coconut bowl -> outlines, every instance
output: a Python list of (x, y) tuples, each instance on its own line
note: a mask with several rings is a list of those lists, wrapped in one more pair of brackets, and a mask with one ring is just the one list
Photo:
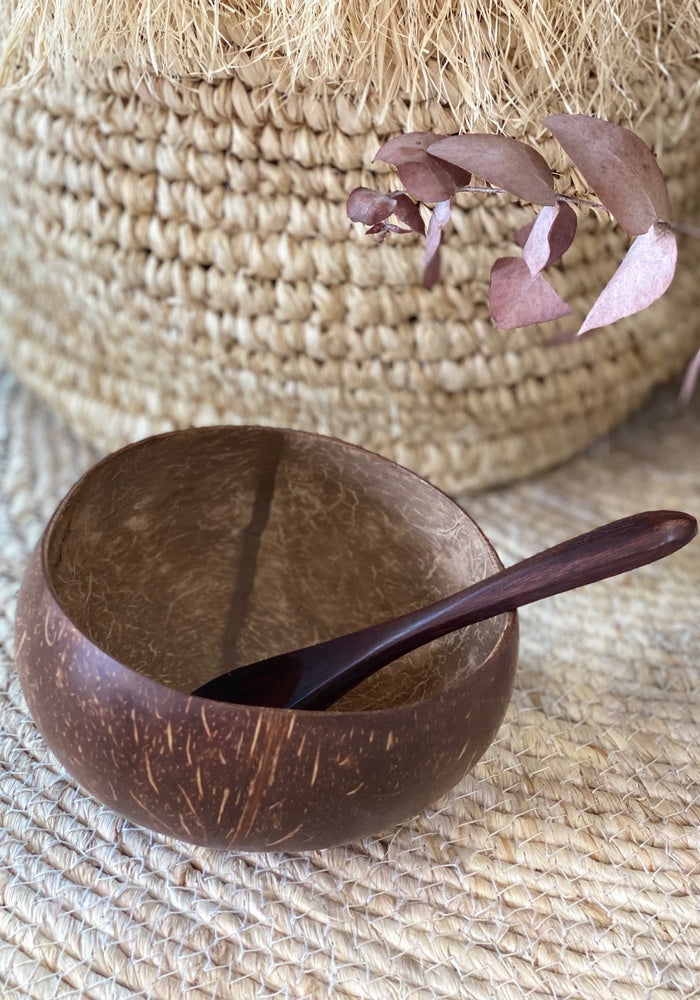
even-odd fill
[(21, 684), (36, 725), (65, 769), (98, 799), (134, 822), (188, 842), (224, 849), (293, 851), (328, 847), (387, 830), (417, 813), (451, 789), (482, 755), (499, 729), (511, 695), (517, 656), (517, 614), (513, 612), (442, 638), (386, 667), (323, 712), (243, 706), (192, 696), (193, 689), (233, 666), (342, 634), (444, 597), (501, 568), (498, 556), (478, 526), (455, 502), (425, 480), (384, 458), (332, 438), (281, 429), (223, 426), (179, 431), (140, 441), (105, 458), (82, 477), (56, 510), (31, 558), (20, 590), (16, 620), (16, 653)]

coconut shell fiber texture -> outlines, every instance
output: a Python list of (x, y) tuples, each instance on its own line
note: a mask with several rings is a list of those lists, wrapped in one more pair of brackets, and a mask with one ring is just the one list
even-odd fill
[[(63, 771), (29, 717), (12, 659), (12, 623), (15, 595), (32, 546), (61, 496), (97, 456), (7, 372), (0, 377), (0, 995), (7, 1000), (131, 1000), (260, 1000), (546, 1000), (692, 1000), (700, 996), (700, 710), (697, 697), (700, 638), (700, 547), (697, 540), (669, 558), (632, 573), (531, 606), (521, 611), (521, 651), (515, 691), (499, 735), (474, 770), (447, 795), (404, 824), (340, 848), (309, 853), (245, 854), (213, 851), (151, 833), (94, 800)], [(661, 391), (646, 410), (563, 467), (467, 500), (466, 507), (488, 533), (506, 565), (580, 531), (641, 508), (681, 508), (698, 515), (700, 398), (681, 411), (672, 392)]]
[[(108, 449), (149, 433), (189, 424), (266, 423), (330, 433), (387, 454), (451, 491), (473, 490), (525, 476), (566, 459), (637, 409), (657, 384), (676, 377), (698, 345), (695, 249), (685, 240), (673, 287), (652, 309), (578, 342), (551, 348), (551, 329), (500, 330), (489, 319), (486, 299), (490, 268), (497, 257), (514, 253), (512, 234), (534, 214), (512, 199), (460, 195), (443, 248), (441, 283), (428, 293), (421, 285), (421, 241), (405, 236), (376, 245), (347, 220), (346, 197), (357, 184), (391, 188), (389, 169), (371, 162), (382, 141), (408, 130), (503, 132), (533, 143), (558, 172), (562, 191), (591, 193), (540, 125), (543, 115), (564, 111), (592, 113), (630, 127), (652, 146), (669, 185), (674, 217), (693, 221), (700, 205), (697, 53), (700, 49), (700, 10), (692, 0), (593, 0), (585, 5), (368, 0), (267, 2), (0, 0), (0, 218), (5, 240), (0, 262), (0, 353), (9, 367), (90, 443)], [(581, 319), (624, 255), (628, 238), (602, 214), (580, 212), (578, 236), (552, 281)]]

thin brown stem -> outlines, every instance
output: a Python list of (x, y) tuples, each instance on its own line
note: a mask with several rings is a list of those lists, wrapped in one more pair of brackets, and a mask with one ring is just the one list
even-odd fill
[[(606, 211), (605, 206), (598, 202), (583, 198), (555, 193), (558, 201), (590, 208), (598, 210)], [(457, 189), (456, 194), (464, 193), (487, 194), (511, 195), (513, 194), (505, 189), (491, 186), (481, 186), (470, 185)], [(398, 194), (411, 194), (403, 189), (389, 191), (389, 196), (395, 196)], [(667, 224), (682, 231), (681, 224), (669, 223)], [(696, 230), (692, 235), (698, 235), (700, 231)]]
[(507, 194), (511, 193), (504, 189), (488, 186), (483, 187), (470, 185), (462, 188), (458, 189), (457, 193), (472, 193), (495, 194)]
[[(605, 206), (598, 202), (591, 200), (574, 196), (568, 196), (556, 193), (556, 200), (567, 203), (599, 210), (606, 211)], [(511, 194), (505, 189), (488, 186), (481, 187), (469, 185), (465, 187), (458, 189), (457, 193), (505, 194)]]
[(664, 221), (664, 224), (673, 230), (685, 235), (686, 235), (696, 238), (700, 238), (700, 226), (689, 224), (672, 221)]
[(582, 207), (586, 207), (598, 210), (607, 211), (607, 210), (603, 204), (587, 199), (572, 196), (568, 196), (557, 194), (557, 200), (571, 204), (577, 205)]

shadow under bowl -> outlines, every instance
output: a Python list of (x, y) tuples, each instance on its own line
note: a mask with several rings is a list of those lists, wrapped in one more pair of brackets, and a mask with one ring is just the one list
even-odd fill
[(426, 481), (384, 458), (334, 439), (289, 430), (224, 426), (179, 431), (146, 439), (110, 455), (86, 473), (58, 507), (33, 554), (20, 590), (16, 620), (16, 653), (21, 684), (35, 722), (65, 769), (97, 798), (136, 823), (192, 843), (239, 850), (316, 849), (356, 840), (410, 818), (450, 789), (477, 761), (497, 733), (511, 696), (517, 657), (517, 614), (513, 612), (439, 639), (384, 668), (324, 712), (241, 706), (193, 696), (188, 692), (233, 666), (330, 638), (437, 600), (499, 570), (499, 558), (479, 528), (457, 504)]

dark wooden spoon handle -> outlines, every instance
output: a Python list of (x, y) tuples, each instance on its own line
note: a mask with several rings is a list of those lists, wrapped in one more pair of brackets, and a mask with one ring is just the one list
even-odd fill
[(300, 708), (324, 708), (375, 671), (404, 654), (447, 633), (556, 594), (637, 568), (670, 554), (690, 541), (697, 532), (697, 522), (689, 514), (673, 511), (650, 511), (629, 516), (565, 541), (431, 605), (362, 630), (227, 672), (199, 688), (193, 693), (226, 701)]

